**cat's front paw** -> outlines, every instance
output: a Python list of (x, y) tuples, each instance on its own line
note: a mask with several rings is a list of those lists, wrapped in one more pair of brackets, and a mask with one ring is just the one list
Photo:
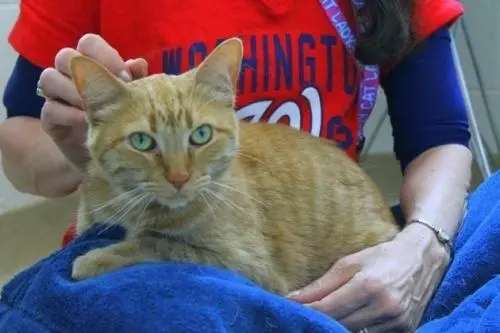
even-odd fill
[(124, 258), (118, 255), (107, 252), (105, 249), (95, 249), (75, 259), (72, 269), (72, 278), (76, 280), (82, 280), (116, 270), (126, 265)]

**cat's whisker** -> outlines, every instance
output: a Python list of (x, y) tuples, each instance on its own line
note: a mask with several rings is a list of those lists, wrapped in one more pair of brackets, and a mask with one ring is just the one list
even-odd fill
[[(103, 221), (100, 222), (106, 227), (102, 229), (99, 234), (103, 233), (107, 231), (111, 228), (117, 225), (120, 225), (119, 221), (113, 218), (116, 215), (128, 206), (126, 205), (122, 205), (117, 207), (119, 208), (115, 210), (112, 210), (111, 214)], [(126, 201), (129, 202), (131, 201)]]
[(147, 194), (143, 194), (137, 198), (135, 202), (127, 206), (125, 210), (122, 210), (120, 217), (116, 217), (117, 214), (114, 215), (113, 220), (115, 221), (111, 221), (110, 225), (126, 225), (130, 230), (133, 226), (137, 225), (134, 220), (134, 223), (131, 223), (125, 224), (123, 220), (138, 206), (142, 203), (143, 203), (145, 199), (150, 196)]
[(126, 211), (124, 211), (118, 219), (118, 221), (121, 221), (125, 219), (135, 208), (143, 203), (149, 196), (149, 194), (145, 193), (138, 197), (134, 203), (130, 205)]
[(193, 184), (192, 185), (195, 191), (196, 190), (204, 186), (208, 186), (211, 180), (211, 177), (208, 175), (204, 175), (195, 180)]
[(107, 231), (112, 227), (120, 224), (120, 220), (114, 218), (119, 214), (125, 210), (133, 203), (136, 197), (134, 189), (130, 191), (126, 192), (127, 196), (120, 198), (122, 199), (117, 202), (112, 203), (118, 207), (112, 210), (111, 214), (103, 221), (101, 223), (107, 226), (101, 230), (99, 234), (101, 234)]
[(154, 196), (150, 195), (148, 195), (144, 205), (143, 206), (143, 207), (138, 215), (139, 216), (141, 216), (152, 202), (155, 200)]
[(133, 227), (134, 231), (140, 230), (144, 230), (147, 226), (148, 220), (142, 218), (146, 210), (149, 206), (155, 199), (152, 195), (148, 195), (145, 199), (141, 209), (139, 213), (136, 218), (137, 220)]
[(216, 216), (214, 211), (210, 203), (207, 198), (206, 198), (203, 190), (199, 191), (200, 198), (202, 198), (205, 203), (207, 207), (214, 219), (215, 222), (216, 220)]
[(201, 187), (208, 186), (210, 184), (211, 180), (210, 179), (206, 179), (202, 181), (196, 181), (193, 185), (194, 189), (197, 189)]
[(231, 186), (215, 181), (212, 180), (210, 183), (211, 184), (221, 187), (228, 190), (233, 191), (240, 194), (245, 197), (255, 201), (256, 202), (262, 205), (266, 205), (265, 203), (249, 195), (249, 194), (242, 191)]
[(230, 208), (235, 209), (243, 213), (245, 213), (244, 209), (235, 204), (234, 202), (226, 197), (225, 197), (220, 194), (210, 190), (211, 189), (205, 188), (204, 187), (204, 191), (208, 194), (213, 196), (225, 204)]
[[(135, 207), (135, 203), (136, 203), (138, 198), (137, 196), (131, 196), (126, 202), (119, 206), (119, 208), (110, 215), (103, 223), (106, 224), (114, 225), (121, 224), (124, 216), (122, 214), (131, 208)], [(147, 194), (143, 194), (139, 196), (139, 198)], [(116, 217), (120, 216), (120, 218)]]
[(121, 193), (121, 194), (107, 201), (91, 210), (86, 213), (88, 214), (92, 214), (102, 210), (108, 207), (118, 203), (121, 201), (125, 200), (131, 196), (135, 195), (136, 192), (140, 191), (140, 189), (136, 188), (135, 189)]
[(263, 164), (265, 163), (261, 160), (253, 156), (246, 154), (242, 153), (241, 151), (237, 151), (236, 155), (242, 156), (251, 160), (258, 162), (262, 164)]

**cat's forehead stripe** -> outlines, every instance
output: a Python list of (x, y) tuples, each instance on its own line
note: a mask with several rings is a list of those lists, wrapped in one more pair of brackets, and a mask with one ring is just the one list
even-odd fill
[(182, 113), (184, 116), (184, 121), (185, 121), (188, 128), (191, 128), (193, 125), (194, 119), (193, 121), (192, 112), (194, 110), (189, 110), (189, 108), (194, 104), (188, 99), (192, 96), (188, 95), (179, 93), (179, 100), (183, 102), (182, 105)]
[(175, 108), (170, 108), (169, 106), (167, 107), (168, 111), (168, 115), (167, 113), (168, 118), (167, 123), (170, 124), (177, 124), (176, 113), (178, 113)]
[(191, 90), (187, 91), (173, 80), (166, 75), (161, 77), (161, 84), (158, 84), (158, 76), (151, 80), (144, 86), (147, 96), (151, 113), (148, 118), (150, 125), (151, 131), (156, 132), (160, 124), (164, 126), (166, 125), (175, 126), (183, 125), (188, 128), (192, 128), (195, 121), (193, 111), (195, 111), (190, 109), (195, 106), (196, 101), (192, 99), (197, 97)]
[(150, 130), (154, 133), (156, 133), (157, 129), (157, 113), (151, 100), (151, 98), (150, 97), (151, 109), (152, 107), (152, 112), (149, 113), (149, 119), (148, 119)]

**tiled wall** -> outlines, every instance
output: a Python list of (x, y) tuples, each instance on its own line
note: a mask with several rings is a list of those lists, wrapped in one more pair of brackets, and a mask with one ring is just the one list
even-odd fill
[[(500, 134), (500, 87), (500, 0), (469, 0), (463, 1), (467, 7), (466, 21), (472, 41), (473, 47), (480, 64), (480, 70), (484, 78), (487, 96), (492, 106), (493, 125), (500, 137)], [(464, 71), (482, 134), (490, 147), (495, 148), (491, 126), (480, 96), (479, 87), (463, 37), (463, 33), (459, 30), (457, 42), (463, 64)], [(6, 42), (6, 38), (18, 11), (17, 0), (0, 0), (0, 94), (2, 93), (4, 84), (12, 67), (15, 55)], [(21, 206), (34, 199), (29, 196), (24, 196), (11, 189), (9, 184), (0, 173), (0, 211), (15, 207)], [(390, 153), (392, 148), (392, 140), (388, 121), (385, 120), (381, 129), (373, 141), (369, 153), (374, 154)], [(369, 139), (373, 133), (374, 126), (380, 118), (384, 116), (385, 109), (382, 97), (377, 109), (367, 126), (367, 132)], [(4, 111), (0, 106), (0, 121), (4, 116)]]

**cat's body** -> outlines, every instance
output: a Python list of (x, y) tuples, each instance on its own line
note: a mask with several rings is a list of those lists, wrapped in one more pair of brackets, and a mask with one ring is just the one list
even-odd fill
[[(239, 68), (238, 52), (239, 42), (233, 40), (223, 44), (197, 71), (178, 77), (156, 75), (130, 84), (126, 93), (115, 92), (106, 97), (120, 96), (108, 106), (105, 101), (98, 102), (85, 85), (84, 70), (96, 70), (88, 60), (80, 60), (81, 72), (75, 64), (76, 84), (89, 109), (96, 110), (98, 116), (90, 126), (88, 143), (92, 158), (89, 165), (88, 177), (82, 185), (78, 232), (82, 232), (95, 223), (110, 222), (122, 224), (129, 230), (126, 240), (106, 248), (94, 250), (76, 260), (73, 271), (74, 278), (86, 278), (138, 262), (159, 260), (188, 261), (225, 267), (246, 276), (271, 291), (284, 294), (303, 286), (323, 274), (337, 260), (346, 255), (391, 239), (399, 231), (376, 185), (346, 154), (331, 143), (283, 125), (239, 123), (234, 114), (223, 109), (230, 109), (228, 86), (236, 82), (230, 68)], [(131, 133), (137, 130), (159, 133), (167, 139), (163, 143), (158, 136), (157, 152), (135, 152), (120, 141), (124, 132)], [(196, 124), (213, 124), (214, 135), (203, 145), (186, 144), (185, 133), (191, 133)], [(225, 80), (215, 72), (223, 64), (228, 70), (227, 85), (213, 85), (212, 80)], [(122, 109), (125, 105), (131, 110), (119, 114), (112, 109)], [(191, 87), (195, 81), (200, 83), (194, 96)], [(196, 138), (206, 136), (205, 129), (196, 133)], [(224, 58), (235, 58), (224, 65)], [(136, 127), (127, 132), (126, 126)], [(121, 132), (113, 137), (112, 132)]]

